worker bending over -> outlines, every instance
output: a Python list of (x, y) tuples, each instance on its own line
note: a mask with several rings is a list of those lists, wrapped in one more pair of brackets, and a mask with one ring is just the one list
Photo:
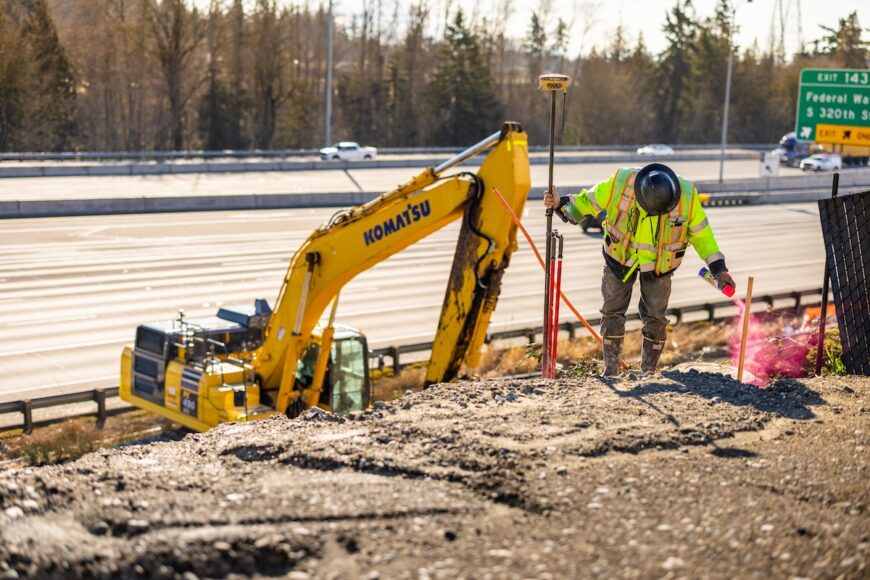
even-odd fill
[(603, 299), (601, 329), (606, 377), (620, 374), (626, 314), (635, 280), (640, 271), (641, 299), (639, 305), (643, 337), (641, 371), (654, 374), (666, 340), (668, 322), (666, 315), (673, 273), (681, 263), (687, 247), (691, 243), (721, 287), (725, 284), (734, 285), (692, 181), (677, 176), (668, 166), (654, 163), (642, 168), (620, 168), (611, 178), (577, 194), (557, 197), (557, 190), (545, 192), (544, 204), (566, 222), (576, 224), (586, 215), (597, 215), (606, 211), (603, 252), (605, 263), (602, 282)]

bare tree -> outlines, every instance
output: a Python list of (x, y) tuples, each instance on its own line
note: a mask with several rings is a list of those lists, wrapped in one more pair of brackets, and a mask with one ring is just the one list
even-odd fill
[(156, 56), (159, 62), (169, 104), (171, 147), (177, 150), (184, 148), (186, 108), (190, 98), (205, 78), (200, 71), (194, 69), (197, 48), (205, 36), (205, 26), (195, 8), (189, 8), (184, 0), (143, 0), (147, 19), (155, 46)]
[(263, 149), (270, 148), (275, 133), (278, 108), (285, 97), (284, 78), (285, 63), (278, 9), (274, 0), (258, 0), (253, 19), (252, 36), (254, 40), (254, 89), (253, 93), (254, 107), (254, 146)]

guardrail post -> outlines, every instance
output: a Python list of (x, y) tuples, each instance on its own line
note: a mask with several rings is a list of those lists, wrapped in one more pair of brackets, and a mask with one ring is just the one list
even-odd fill
[(761, 298), (763, 302), (767, 303), (769, 311), (773, 309), (774, 301), (773, 297), (770, 295), (766, 295)]
[(710, 303), (708, 303), (704, 305), (704, 311), (705, 309), (708, 313), (708, 321), (712, 322), (715, 321), (715, 305)]
[(397, 376), (400, 371), (400, 347), (390, 347), (390, 351), (393, 361), (393, 371)]
[(675, 317), (676, 319), (674, 324), (680, 324), (682, 321), (683, 313), (681, 308), (676, 308), (671, 311), (671, 312)]
[(795, 291), (791, 293), (793, 298), (794, 298), (795, 302), (795, 313), (799, 313), (801, 306), (802, 295), (799, 291)]
[(528, 333), (527, 334), (528, 344), (533, 345), (531, 344), (535, 344), (536, 340), (537, 332), (533, 329), (529, 329)]
[(24, 434), (28, 435), (32, 434), (33, 428), (32, 405), (32, 400), (24, 400), (20, 402), (21, 408), (21, 412), (23, 415), (24, 422), (23, 429)]
[(97, 404), (97, 417), (96, 426), (101, 429), (105, 426), (105, 422), (107, 417), (106, 400), (106, 392), (103, 390), (96, 390), (94, 393), (94, 397)]
[(573, 340), (576, 338), (576, 334), (578, 323), (574, 322), (567, 324), (568, 336), (569, 340)]

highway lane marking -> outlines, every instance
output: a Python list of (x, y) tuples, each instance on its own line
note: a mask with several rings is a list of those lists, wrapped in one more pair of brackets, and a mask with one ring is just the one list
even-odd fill
[(117, 382), (119, 381), (119, 374), (113, 374), (109, 375), (105, 375), (60, 383), (53, 383), (38, 387), (22, 387), (14, 389), (0, 389), (0, 395), (6, 395), (24, 392), (37, 392), (46, 389), (53, 389), (86, 383), (100, 382), (110, 380)]
[(79, 316), (58, 318), (36, 319), (31, 319), (26, 321), (18, 322), (6, 323), (5, 326), (9, 327), (26, 326), (30, 326), (35, 324), (39, 324), (59, 322), (79, 321), (98, 318), (96, 315), (86, 315), (84, 316)]
[[(164, 299), (149, 300), (147, 304), (138, 304), (139, 311), (144, 307), (151, 314), (138, 317), (125, 310), (127, 299), (112, 301), (121, 307), (99, 312), (102, 317), (109, 312), (122, 315), (127, 314), (125, 318), (132, 325), (152, 318), (171, 319), (178, 305), (195, 307), (202, 303), (203, 298), (196, 293), (196, 288), (191, 287), (183, 304), (174, 303), (172, 308), (165, 306)], [(351, 316), (357, 317), (395, 310), (394, 308), (372, 310), (370, 302), (372, 298), (383, 298), (383, 296), (371, 296), (378, 286), (375, 280), (360, 284), (356, 279), (346, 290), (347, 302), (341, 312), (342, 317)], [(518, 299), (534, 298), (538, 291), (523, 291), (537, 270), (529, 265), (529, 270), (522, 272), (515, 268), (509, 271), (510, 277), (505, 280), (501, 303), (502, 307)], [(273, 288), (271, 284), (264, 284), (259, 291), (244, 285), (235, 284), (236, 290), (224, 287), (224, 293), (205, 296), (212, 303), (222, 302), (226, 304), (246, 303), (255, 296), (267, 296)], [(432, 292), (422, 295), (414, 291), (392, 294), (404, 304), (399, 310), (412, 310), (423, 305), (434, 308), (443, 295), (443, 285), (439, 285)], [(784, 262), (778, 261), (755, 266), (765, 271), (789, 269), (804, 266), (817, 266), (823, 262), (822, 257)], [(580, 285), (571, 283), (571, 278), (566, 278), (566, 291), (581, 292), (597, 290), (597, 282), (584, 284), (582, 275), (576, 280)], [(684, 282), (695, 278), (693, 268), (682, 268), (674, 279)], [(11, 314), (5, 318), (13, 320), (8, 324), (22, 327), (31, 325), (19, 315)], [(439, 282), (439, 275), (423, 276), (426, 281)], [(737, 274), (750, 270), (738, 264), (734, 270)], [(99, 326), (121, 327), (103, 317), (108, 324)], [(62, 307), (64, 312), (69, 313), (69, 302)], [(86, 309), (91, 304), (83, 304)], [(67, 318), (75, 320), (79, 316)], [(84, 309), (79, 307), (79, 313)], [(181, 297), (173, 295), (176, 299)]]
[(80, 237), (82, 238), (87, 237), (105, 230), (112, 226), (108, 225), (105, 225), (103, 226), (98, 226), (78, 233), (72, 234), (71, 238), (72, 237)]
[(67, 344), (61, 345), (49, 346), (33, 349), (28, 349), (13, 351), (0, 352), (0, 358), (44, 353), (85, 348), (96, 346), (117, 345), (123, 345), (131, 342), (130, 338), (119, 339), (85, 342)]

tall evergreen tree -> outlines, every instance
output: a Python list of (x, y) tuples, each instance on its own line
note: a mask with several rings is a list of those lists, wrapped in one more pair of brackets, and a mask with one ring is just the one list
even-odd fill
[(22, 40), (16, 29), (10, 21), (4, 9), (0, 9), (0, 151), (9, 151), (20, 150), (24, 144), (21, 138), (27, 127), (29, 61), (25, 52)]
[(247, 41), (245, 30), (245, 15), (242, 0), (234, 0), (230, 11), (231, 27), (230, 69), (231, 81), (229, 90), (230, 94), (227, 113), (230, 125), (228, 137), (229, 146), (234, 149), (241, 149), (246, 147), (247, 143), (243, 136), (244, 112), (246, 101), (245, 64), (244, 51)]
[(230, 93), (221, 77), (219, 47), (222, 43), (223, 33), (218, 0), (212, 0), (208, 17), (207, 45), (208, 49), (208, 88), (200, 103), (199, 112), (199, 130), (203, 146), (206, 150), (218, 150), (230, 148), (230, 140), (233, 129), (233, 122), (231, 115), (232, 100)]
[(730, 10), (727, 0), (720, 0), (713, 17), (703, 19), (695, 25), (695, 33), (689, 48), (690, 71), (684, 86), (684, 100), (680, 105), (682, 115), (674, 137), (677, 142), (690, 143), (701, 143), (714, 142), (722, 121), (727, 70), (728, 54), (730, 49)]
[(693, 10), (691, 0), (678, 1), (666, 17), (666, 23), (663, 30), (667, 40), (667, 46), (659, 61), (657, 69), (658, 80), (657, 105), (657, 135), (659, 140), (666, 142), (674, 142), (679, 134), (680, 127), (685, 118), (685, 101), (688, 97), (690, 89), (688, 82), (691, 72), (691, 53), (696, 34), (696, 26), (691, 14)]
[(432, 142), (441, 145), (463, 145), (475, 142), (493, 130), (501, 122), (501, 106), (494, 93), (492, 74), (483, 59), (477, 42), (465, 22), (464, 16), (460, 8), (447, 28), (444, 42), (438, 51), (437, 63), (429, 87), (429, 105), (435, 125), (432, 130)]
[(254, 16), (253, 36), (255, 49), (253, 94), (254, 106), (254, 134), (253, 145), (261, 150), (271, 148), (278, 120), (278, 110), (285, 97), (285, 70), (286, 62), (282, 55), (282, 42), (279, 10), (274, 0), (258, 0)]
[(28, 139), (30, 147), (41, 150), (60, 151), (73, 148), (76, 131), (75, 115), (76, 97), (72, 66), (61, 43), (53, 20), (45, 0), (27, 0), (22, 2), (26, 12), (21, 35), (28, 48), (28, 58), (35, 64), (34, 92), (30, 95), (33, 100)]
[(821, 26), (828, 33), (822, 40), (824, 44), (823, 51), (835, 57), (841, 66), (848, 68), (864, 69), (868, 67), (868, 43), (862, 39), (862, 29), (859, 23), (857, 11), (853, 11), (845, 18), (840, 18), (837, 29)]

